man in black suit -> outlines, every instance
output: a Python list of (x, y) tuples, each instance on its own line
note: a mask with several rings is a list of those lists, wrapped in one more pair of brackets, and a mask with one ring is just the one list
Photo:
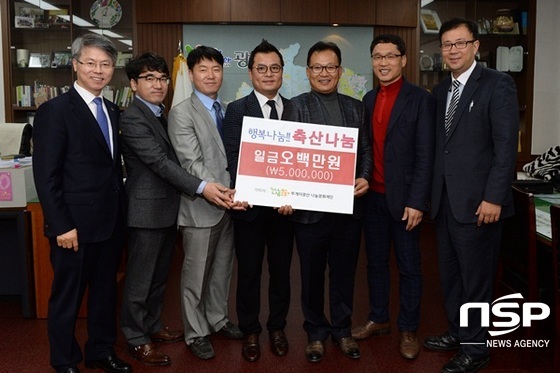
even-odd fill
[(122, 169), (118, 135), (119, 107), (101, 97), (102, 89), (111, 81), (117, 56), (115, 45), (104, 37), (94, 34), (85, 34), (72, 43), (72, 63), (78, 79), (68, 92), (42, 104), (37, 111), (34, 126), (34, 180), (45, 218), (45, 235), (49, 238), (51, 249), (50, 257), (54, 275), (48, 313), (48, 332), (51, 351), (51, 364), (57, 372), (78, 372), (77, 365), (82, 361), (82, 353), (74, 334), (76, 319), (87, 286), (89, 290), (87, 308), (88, 341), (85, 346), (86, 367), (103, 369), (108, 372), (131, 372), (131, 366), (115, 356), (113, 349), (116, 338), (116, 273), (121, 259), (125, 227), (125, 195), (122, 183)]
[[(150, 53), (146, 53), (128, 62), (125, 69), (135, 96), (133, 101), (121, 117), (120, 124), (123, 155), (127, 171), (126, 188), (128, 203), (127, 220), (129, 231), (126, 279), (123, 294), (121, 322), (121, 329), (127, 341), (132, 356), (147, 365), (168, 365), (171, 361), (169, 357), (158, 349), (152, 342), (173, 342), (183, 340), (183, 331), (173, 331), (163, 324), (161, 317), (165, 289), (177, 235), (176, 224), (181, 192), (194, 197), (202, 183), (201, 179), (192, 175), (182, 168), (174, 151), (167, 133), (167, 121), (162, 103), (168, 93), (169, 69), (163, 57)], [(202, 195), (209, 200), (217, 200), (227, 206), (223, 199), (227, 199), (227, 187), (216, 183), (208, 183), (203, 189)]]
[(451, 76), (443, 80), (433, 91), (437, 102), (436, 147), (431, 204), (432, 208), (431, 215), (436, 221), (440, 275), (444, 294), (449, 329), (445, 334), (427, 338), (424, 342), (425, 347), (435, 350), (460, 350), (443, 368), (442, 372), (474, 372), (489, 364), (489, 350), (486, 345), (487, 328), (481, 327), (481, 316), (479, 311), (468, 312), (468, 327), (460, 327), (460, 307), (467, 302), (491, 303), (493, 299), (493, 289), (500, 245), (502, 226), (501, 219), (513, 215), (511, 188), (516, 163), (519, 111), (515, 83), (509, 75), (477, 64), (475, 58), (479, 45), (477, 24), (471, 21), (457, 18), (444, 23), (440, 30), (440, 47), (444, 61), (451, 72)]
[[(342, 74), (341, 59), (341, 51), (335, 43), (319, 41), (308, 50), (306, 71), (311, 87), (311, 92), (305, 93), (291, 99), (293, 107), (286, 119), (299, 122), (359, 128), (359, 136), (354, 193), (354, 211), (352, 215), (299, 210), (294, 212), (296, 246), (300, 257), (302, 292), (302, 307), (305, 319), (304, 326), (309, 342), (305, 350), (308, 361), (315, 362), (322, 360), (324, 353), (324, 342), (330, 335), (343, 354), (349, 358), (356, 359), (360, 357), (358, 345), (351, 336), (351, 321), (355, 273), (361, 238), (361, 219), (363, 214), (362, 197), (367, 191), (372, 169), (371, 147), (365, 126), (363, 105), (360, 101), (337, 92), (339, 80)], [(330, 322), (325, 316), (324, 305), (325, 271), (328, 263), (329, 269), (329, 296)]]
[[(247, 360), (253, 362), (260, 358), (259, 334), (263, 331), (259, 321), (262, 265), (266, 246), (269, 274), (269, 314), (267, 325), (272, 352), (278, 356), (284, 356), (288, 351), (288, 342), (284, 332), (290, 301), (290, 269), (293, 247), (293, 223), (285, 216), (292, 213), (290, 205), (278, 208), (254, 206), (245, 211), (233, 211), (235, 249), (238, 265), (237, 297), (236, 304), (240, 330), (244, 333), (242, 356)], [(234, 189), (236, 177), (242, 126), (244, 116), (274, 119), (282, 118), (288, 107), (289, 101), (277, 93), (281, 86), (284, 62), (282, 56), (276, 47), (264, 40), (251, 52), (248, 64), (248, 74), (255, 90), (247, 96), (228, 104), (224, 122), (224, 141), (232, 183)]]
[(393, 244), (399, 274), (400, 307), (397, 323), (400, 333), (400, 352), (403, 357), (412, 359), (417, 357), (420, 349), (416, 333), (420, 319), (420, 303), (422, 291), (422, 279), (419, 241), (420, 225), (424, 211), (428, 211), (434, 152), (435, 101), (429, 92), (408, 82), (401, 73), (407, 62), (405, 43), (398, 35), (385, 34), (375, 37), (370, 48), (374, 73), (381, 85), (364, 96), (369, 133), (373, 149), (373, 176), (370, 182), (370, 189), (365, 198), (364, 231), (365, 245), (368, 262), (367, 267), (370, 311), (366, 322), (352, 330), (354, 339), (365, 339), (372, 335), (388, 333), (390, 329), (389, 314), (390, 268), (390, 251)]

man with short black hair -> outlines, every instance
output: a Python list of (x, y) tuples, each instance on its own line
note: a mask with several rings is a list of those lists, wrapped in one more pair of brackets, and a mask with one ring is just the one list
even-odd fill
[[(254, 206), (246, 211), (231, 211), (234, 223), (235, 249), (238, 264), (237, 301), (236, 305), (240, 328), (244, 335), (242, 355), (247, 361), (257, 361), (260, 356), (259, 336), (262, 330), (259, 320), (262, 265), (266, 246), (269, 277), (268, 297), (269, 307), (269, 315), (267, 325), (272, 352), (279, 357), (288, 353), (288, 343), (284, 330), (290, 302), (290, 268), (293, 249), (293, 224), (285, 215), (289, 215), (293, 212), (290, 206), (282, 206), (278, 208)], [(228, 105), (224, 123), (224, 143), (228, 160), (228, 167), (234, 189), (237, 170), (243, 120), (244, 116), (274, 119), (282, 119), (289, 108), (289, 101), (277, 93), (281, 86), (284, 62), (281, 54), (275, 46), (263, 40), (251, 53), (248, 63), (249, 77), (255, 90), (247, 96), (233, 102)]]
[[(226, 213), (227, 209), (237, 207), (232, 198), (233, 191), (226, 190), (230, 197), (226, 207), (218, 207), (210, 204), (204, 199), (182, 195), (178, 217), (178, 225), (183, 238), (184, 259), (181, 278), (182, 312), (185, 340), (193, 354), (201, 359), (210, 359), (216, 356), (208, 336), (213, 332), (219, 332), (232, 339), (241, 339), (243, 335), (237, 326), (231, 323), (228, 316), (228, 297), (234, 257), (233, 228), (230, 215)], [(230, 185), (230, 176), (227, 170), (227, 160), (222, 138), (224, 108), (218, 97), (223, 78), (223, 56), (217, 49), (206, 46), (198, 46), (188, 54), (187, 59), (190, 79), (195, 87), (191, 97), (176, 105), (169, 113), (169, 135), (182, 167), (190, 173), (204, 180)]]

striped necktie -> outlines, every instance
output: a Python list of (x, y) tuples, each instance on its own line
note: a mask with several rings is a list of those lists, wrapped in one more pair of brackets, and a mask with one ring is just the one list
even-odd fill
[(459, 101), (460, 95), (460, 91), (459, 89), (460, 83), (457, 79), (453, 83), (453, 90), (451, 99), (448, 108), (445, 119), (445, 132), (446, 136), (448, 135)]

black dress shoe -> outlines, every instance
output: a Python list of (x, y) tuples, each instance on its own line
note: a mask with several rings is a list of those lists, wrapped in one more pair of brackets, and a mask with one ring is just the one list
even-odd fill
[(220, 333), (228, 338), (233, 339), (240, 340), (238, 339), (243, 339), (243, 334), (237, 326), (233, 324), (229, 321), (227, 321), (227, 323), (219, 330), (219, 334)]
[(203, 337), (198, 337), (191, 341), (189, 347), (193, 354), (200, 359), (207, 360), (215, 357), (215, 353), (213, 349), (212, 345), (207, 335)]
[(245, 335), (243, 343), (242, 351), (242, 355), (244, 359), (250, 362), (256, 362), (260, 357), (259, 333), (252, 333)]
[(461, 351), (460, 351), (447, 363), (446, 363), (441, 370), (441, 373), (473, 373), (478, 371), (488, 365), (490, 360), (489, 356), (477, 358), (468, 355)]
[(280, 356), (285, 356), (289, 349), (289, 345), (285, 333), (281, 330), (270, 332), (269, 338), (271, 346), (271, 350), (275, 355)]
[(111, 355), (107, 357), (108, 358), (92, 361), (86, 361), (85, 364), (86, 367), (92, 369), (97, 369), (95, 368), (101, 369), (109, 373), (125, 373), (132, 372), (132, 367), (127, 363), (120, 359), (115, 355)]
[(426, 348), (437, 351), (445, 351), (456, 350), (460, 348), (460, 342), (458, 338), (452, 336), (448, 333), (444, 333), (446, 334), (435, 336), (431, 336), (424, 340), (423, 344)]

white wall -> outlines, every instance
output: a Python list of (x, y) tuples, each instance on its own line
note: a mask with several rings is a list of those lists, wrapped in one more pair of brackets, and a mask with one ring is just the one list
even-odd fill
[(532, 154), (541, 154), (552, 146), (560, 145), (560, 46), (559, 42), (560, 36), (560, 24), (557, 19), (560, 14), (560, 2), (556, 0), (537, 0), (537, 23), (535, 61), (534, 95), (533, 108), (532, 141)]

